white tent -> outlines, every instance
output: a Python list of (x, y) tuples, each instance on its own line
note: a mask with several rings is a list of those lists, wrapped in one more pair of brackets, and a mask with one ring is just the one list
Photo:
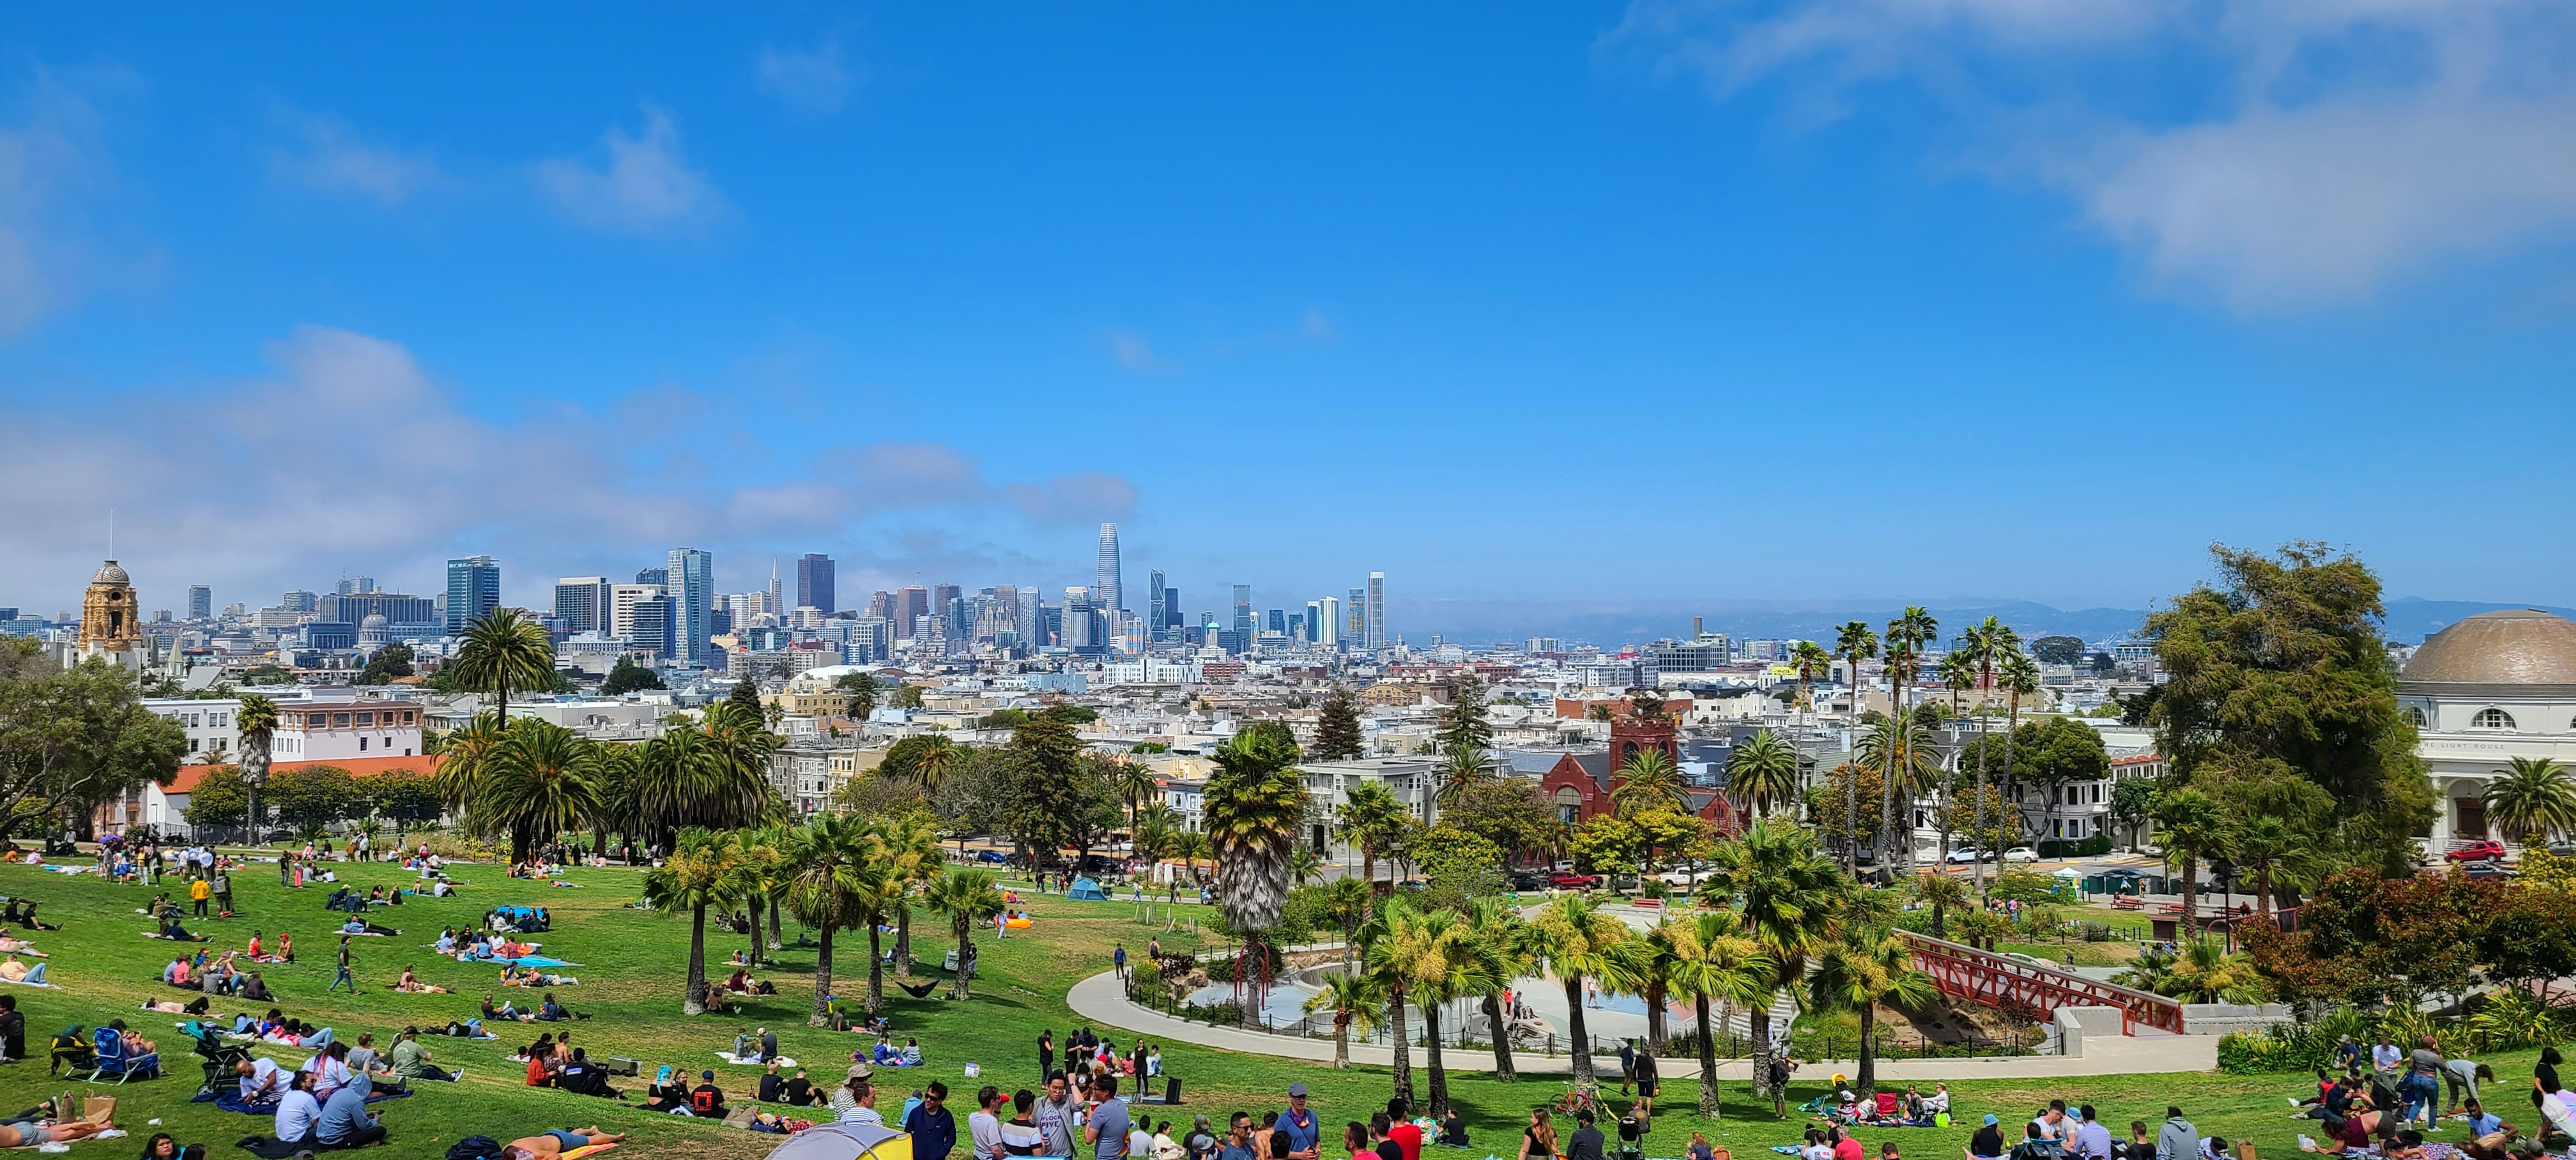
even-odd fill
[(792, 1135), (768, 1154), (767, 1160), (912, 1160), (912, 1143), (908, 1134), (878, 1126), (859, 1124), (825, 1123)]

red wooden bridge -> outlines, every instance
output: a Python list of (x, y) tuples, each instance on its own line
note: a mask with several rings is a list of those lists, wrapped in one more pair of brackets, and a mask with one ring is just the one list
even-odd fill
[(2182, 1004), (2171, 998), (2095, 980), (1940, 939), (1900, 930), (1895, 932), (1906, 939), (1916, 964), (1944, 995), (2047, 1022), (2061, 1006), (2115, 1007), (2123, 1012), (2123, 1034), (2135, 1034), (2139, 1025), (2174, 1034), (2185, 1033)]

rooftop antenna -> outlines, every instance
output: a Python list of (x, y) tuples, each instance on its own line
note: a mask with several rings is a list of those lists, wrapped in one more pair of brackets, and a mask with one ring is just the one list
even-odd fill
[(113, 546), (114, 532), (114, 510), (111, 506), (109, 514), (108, 545), (107, 559), (115, 560), (115, 550)]

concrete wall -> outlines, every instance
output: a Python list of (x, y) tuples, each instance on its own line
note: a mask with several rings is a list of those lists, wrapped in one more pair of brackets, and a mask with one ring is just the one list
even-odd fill
[(2192, 1035), (2221, 1035), (2236, 1031), (2259, 1031), (2276, 1024), (2291, 1022), (2293, 1016), (2290, 1008), (2284, 1004), (2245, 1005), (2233, 1004), (2184, 1004), (2185, 1030)]
[(2125, 1012), (2121, 1008), (2096, 1006), (2072, 1006), (2058, 1008), (2048, 1029), (2048, 1043), (2043, 1047), (2048, 1053), (2075, 1058), (2084, 1057), (2087, 1038), (2106, 1037), (2117, 1039), (2122, 1037)]

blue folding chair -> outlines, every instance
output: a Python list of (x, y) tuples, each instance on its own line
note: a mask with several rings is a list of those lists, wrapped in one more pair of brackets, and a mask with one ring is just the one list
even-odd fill
[(111, 1080), (120, 1085), (128, 1080), (156, 1078), (159, 1073), (157, 1053), (129, 1058), (124, 1047), (121, 1034), (111, 1027), (100, 1027), (95, 1031), (93, 1040), (97, 1065), (90, 1079), (93, 1083)]

